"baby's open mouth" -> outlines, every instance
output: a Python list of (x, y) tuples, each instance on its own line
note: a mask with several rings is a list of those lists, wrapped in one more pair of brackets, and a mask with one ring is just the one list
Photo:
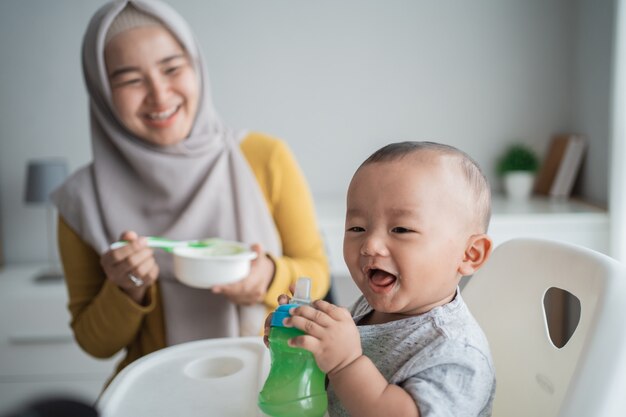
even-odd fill
[(391, 289), (397, 280), (396, 276), (386, 271), (379, 269), (372, 269), (367, 272), (371, 288), (376, 292), (385, 292)]

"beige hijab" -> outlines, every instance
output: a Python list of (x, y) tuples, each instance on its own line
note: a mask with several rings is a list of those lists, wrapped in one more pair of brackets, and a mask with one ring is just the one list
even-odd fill
[[(265, 250), (275, 256), (281, 256), (280, 239), (255, 177), (240, 150), (239, 143), (246, 132), (231, 130), (224, 126), (215, 111), (211, 99), (208, 77), (198, 45), (187, 23), (169, 5), (153, 0), (132, 0), (107, 3), (93, 17), (84, 36), (82, 54), (83, 71), (90, 100), (91, 129), (93, 161), (72, 175), (52, 197), (63, 220), (101, 255), (124, 230), (133, 230), (142, 235), (162, 236), (175, 239), (194, 239), (212, 237), (262, 244)], [(130, 3), (139, 10), (154, 16), (177, 37), (191, 57), (200, 81), (201, 95), (196, 121), (188, 138), (176, 145), (164, 147), (154, 146), (132, 135), (118, 120), (112, 108), (111, 92), (103, 58), (106, 34), (113, 20)], [(173, 276), (171, 255), (157, 251), (155, 255), (161, 271), (159, 279), (164, 307), (167, 345), (198, 339), (259, 334), (265, 313), (263, 306), (238, 307), (222, 296), (181, 285)]]

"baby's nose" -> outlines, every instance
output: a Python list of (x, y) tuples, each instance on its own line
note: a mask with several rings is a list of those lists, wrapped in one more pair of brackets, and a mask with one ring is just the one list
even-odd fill
[(361, 247), (361, 255), (366, 256), (388, 256), (389, 252), (388, 248), (384, 239), (375, 236), (371, 236), (366, 238)]

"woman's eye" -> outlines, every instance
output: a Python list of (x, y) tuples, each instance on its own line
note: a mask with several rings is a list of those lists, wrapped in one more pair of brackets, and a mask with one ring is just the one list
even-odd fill
[(392, 232), (395, 233), (409, 233), (413, 230), (408, 229), (404, 227), (394, 227), (393, 229), (392, 227)]
[(132, 78), (130, 79), (120, 80), (115, 83), (112, 87), (114, 88), (116, 87), (133, 86), (138, 85), (142, 82), (142, 78)]
[(178, 71), (181, 67), (179, 66), (175, 66), (173, 67), (169, 67), (164, 70), (165, 74), (170, 75), (177, 73)]

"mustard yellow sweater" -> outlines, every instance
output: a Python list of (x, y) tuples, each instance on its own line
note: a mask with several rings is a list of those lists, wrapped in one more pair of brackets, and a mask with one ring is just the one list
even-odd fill
[[(72, 318), (71, 325), (76, 340), (87, 353), (100, 358), (111, 357), (122, 349), (126, 349), (126, 355), (117, 368), (118, 372), (129, 363), (146, 354), (165, 347), (165, 324), (158, 282), (150, 288), (146, 296), (146, 305), (138, 305), (113, 283), (106, 279), (98, 254), (86, 243), (60, 217), (58, 235), (59, 245), (69, 296), (69, 308)], [(273, 259), (276, 267), (275, 274), (264, 301), (269, 312), (277, 306), (277, 297), (283, 293), (289, 294), (288, 288), (301, 276), (312, 277), (312, 298), (322, 298), (326, 293), (330, 284), (329, 268), (323, 242), (317, 226), (313, 201), (305, 179), (289, 149), (283, 142), (259, 133), (251, 133), (241, 142), (241, 149), (257, 179), (279, 233), (283, 249), (283, 256)]]

